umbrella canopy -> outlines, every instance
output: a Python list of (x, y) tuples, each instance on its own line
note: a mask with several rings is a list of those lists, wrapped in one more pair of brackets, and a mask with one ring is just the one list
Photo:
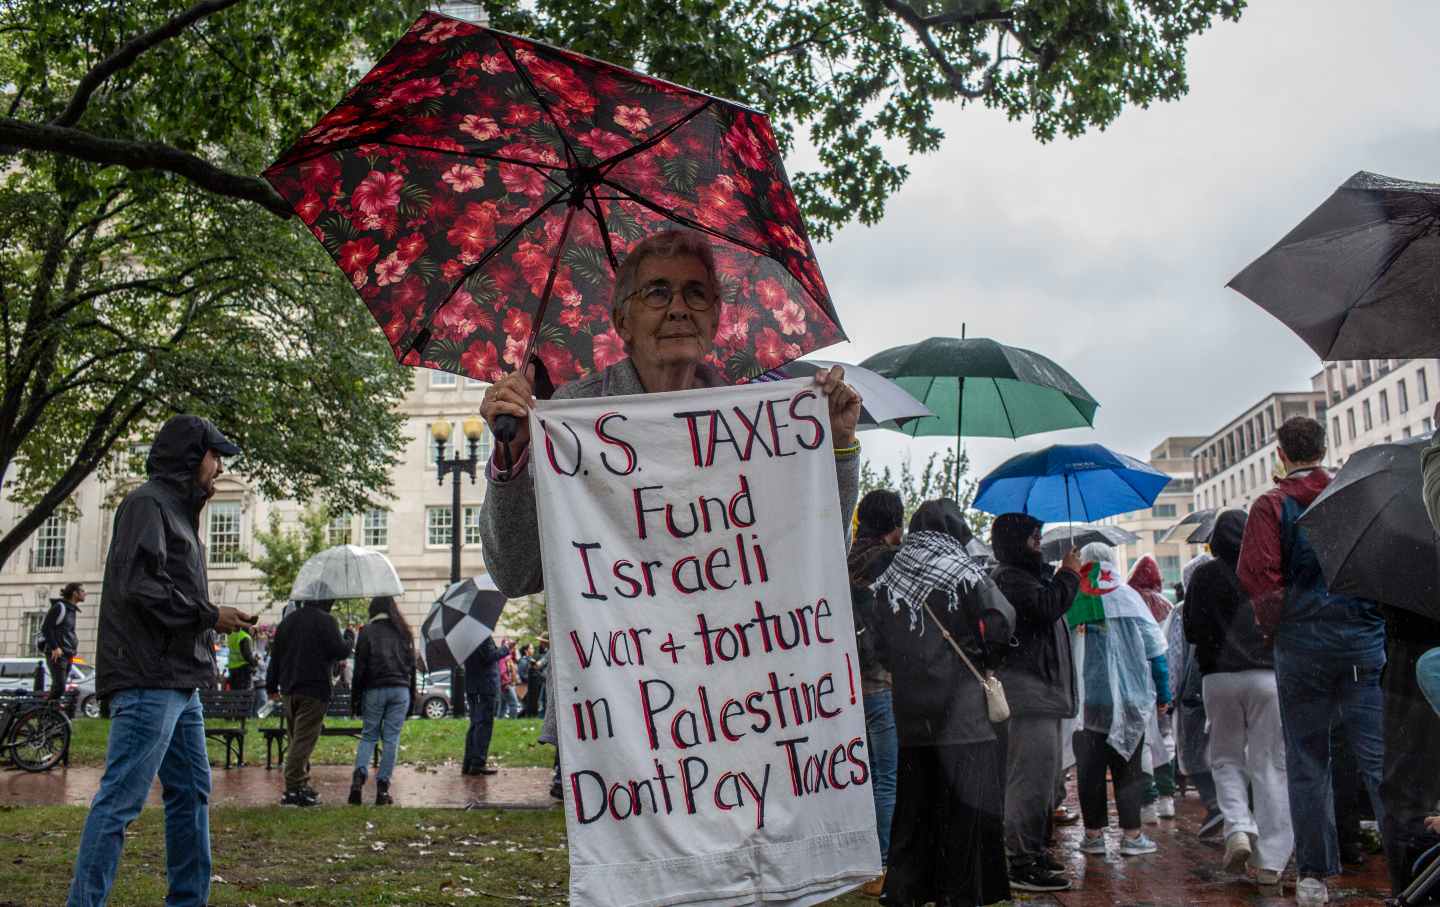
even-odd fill
[(305, 562), (298, 572), (289, 597), (291, 601), (325, 601), (349, 598), (368, 598), (380, 596), (398, 597), (404, 594), (403, 586), (394, 567), (385, 555), (377, 551), (352, 545), (341, 545), (322, 551)]
[(755, 380), (761, 381), (813, 376), (820, 370), (838, 366), (845, 370), (845, 379), (862, 397), (862, 409), (857, 429), (862, 430), (882, 428), (898, 430), (913, 420), (932, 416), (931, 411), (902, 388), (888, 379), (864, 367), (834, 361), (808, 359), (790, 363)]
[(932, 410), (933, 417), (911, 421), (902, 430), (913, 436), (984, 437), (1014, 438), (1060, 429), (1091, 426), (1099, 403), (1067, 372), (1047, 357), (1032, 351), (1003, 345), (993, 340), (934, 337), (915, 344), (891, 348), (866, 359), (861, 365), (890, 379)]
[[(1221, 510), (1211, 508), (1194, 511), (1173, 525), (1160, 539), (1161, 544), (1179, 540), (1189, 544), (1208, 544), (1213, 533), (1216, 520)], [(1178, 538), (1183, 535), (1183, 539)]]
[(1099, 542), (1113, 547), (1130, 544), (1139, 540), (1139, 536), (1132, 532), (1116, 526), (1079, 524), (1056, 526), (1044, 532), (1041, 541), (1042, 556), (1049, 562), (1060, 561), (1072, 547), (1083, 547), (1088, 544)]
[(1150, 507), (1172, 478), (1135, 458), (1093, 445), (1057, 445), (1013, 457), (980, 480), (973, 507), (992, 514), (1023, 512), (1045, 522), (1090, 521)]
[(447, 587), (431, 608), (421, 627), (425, 661), (429, 670), (458, 667), (492, 635), (506, 601), (488, 574), (463, 580)]
[(1402, 608), (1440, 621), (1440, 547), (1426, 511), (1422, 491), (1421, 453), (1429, 438), (1412, 438), (1399, 443), (1376, 445), (1356, 452), (1298, 520), (1319, 559), (1329, 590)]
[(758, 112), (609, 64), (428, 11), (341, 101), (263, 173), (334, 258), (384, 331), (399, 361), (494, 381), (535, 354), (556, 386), (627, 357), (611, 322), (613, 273), (620, 257), (637, 242), (665, 228), (688, 227), (711, 237), (722, 289), (716, 343), (708, 362), (734, 381), (754, 376), (844, 337), (792, 193), (770, 122)]
[(1440, 184), (1404, 181), (1362, 171), (1353, 176), (1277, 244), (1230, 281), (1229, 286), (1251, 299), (1300, 336), (1324, 360), (1430, 356), (1440, 344)]

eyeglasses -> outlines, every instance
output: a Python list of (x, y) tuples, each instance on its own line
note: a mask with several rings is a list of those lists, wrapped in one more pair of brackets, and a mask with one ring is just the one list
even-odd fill
[[(675, 289), (669, 282), (656, 281), (641, 288), (627, 296), (625, 300), (638, 296), (647, 307), (658, 310), (668, 308), (673, 300)], [(714, 301), (707, 287), (698, 281), (693, 281), (686, 284), (680, 292), (685, 305), (693, 311), (706, 311), (714, 307)]]

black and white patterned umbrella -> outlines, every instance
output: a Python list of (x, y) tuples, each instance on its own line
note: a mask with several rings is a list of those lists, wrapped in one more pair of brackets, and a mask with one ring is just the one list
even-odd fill
[(433, 605), (422, 625), (421, 634), (424, 644), (424, 656), (428, 670), (458, 667), (493, 634), (506, 601), (487, 574), (450, 585)]

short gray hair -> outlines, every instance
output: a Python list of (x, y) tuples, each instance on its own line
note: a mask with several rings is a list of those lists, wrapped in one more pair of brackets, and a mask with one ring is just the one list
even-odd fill
[(636, 285), (640, 266), (646, 258), (653, 256), (672, 258), (680, 256), (692, 256), (701, 261), (708, 274), (712, 296), (718, 300), (719, 292), (718, 274), (712, 245), (707, 237), (694, 230), (676, 228), (665, 230), (647, 237), (632, 248), (620, 264), (616, 272), (612, 300), (612, 312), (618, 311), (621, 305), (638, 289)]

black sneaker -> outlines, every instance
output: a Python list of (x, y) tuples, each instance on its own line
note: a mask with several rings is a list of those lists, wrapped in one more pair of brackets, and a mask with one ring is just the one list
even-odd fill
[(281, 806), (311, 807), (319, 805), (319, 798), (302, 788), (285, 792), (281, 801)]
[(1224, 826), (1224, 816), (1221, 811), (1216, 810), (1207, 814), (1198, 831), (1198, 837), (1202, 839), (1212, 838), (1219, 835)]
[(557, 800), (563, 801), (564, 797), (563, 787), (559, 781), (555, 781), (550, 788), (550, 796)]
[(1071, 886), (1070, 880), (1060, 875), (1051, 872), (1037, 864), (1031, 863), (1023, 866), (1012, 866), (1009, 873), (1010, 888), (1018, 890), (1032, 892), (1048, 892), (1068, 890)]
[(1342, 864), (1348, 866), (1363, 866), (1366, 861), (1366, 852), (1360, 842), (1356, 841), (1339, 843), (1339, 855)]
[(1042, 869), (1052, 874), (1063, 874), (1066, 869), (1066, 865), (1053, 857), (1049, 852), (1043, 852), (1036, 856), (1035, 863)]

